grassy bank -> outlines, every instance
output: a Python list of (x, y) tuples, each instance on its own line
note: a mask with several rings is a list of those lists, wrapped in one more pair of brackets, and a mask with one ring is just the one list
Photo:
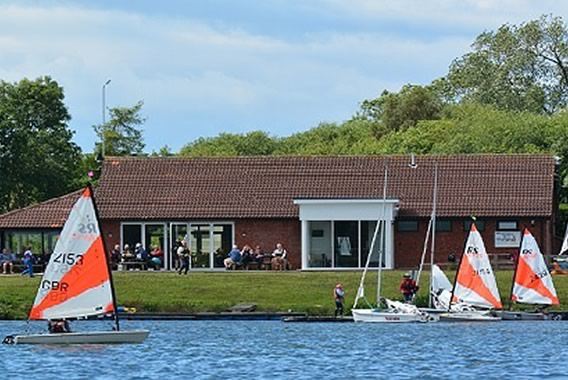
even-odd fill
[[(319, 315), (333, 314), (332, 290), (337, 282), (342, 282), (347, 292), (346, 305), (349, 310), (351, 306), (360, 280), (360, 272), (244, 272), (192, 273), (187, 276), (180, 276), (174, 273), (136, 272), (114, 274), (119, 305), (135, 307), (140, 311), (193, 312), (208, 311), (222, 311), (238, 303), (255, 303), (258, 311), (286, 311), (290, 310)], [(0, 276), (0, 318), (25, 318), (35, 296), (40, 278), (25, 278), (18, 276)], [(383, 281), (383, 294), (387, 297), (396, 299), (400, 297), (398, 287), (403, 271), (385, 271)], [(568, 276), (555, 276), (554, 281), (562, 304), (560, 308), (568, 309)], [(500, 271), (496, 274), (503, 301), (507, 299), (511, 284), (512, 271)], [(369, 300), (374, 300), (376, 292), (376, 271), (367, 275), (366, 295)], [(419, 293), (418, 302), (424, 305), (427, 301), (427, 290), (423, 286)], [(427, 285), (429, 273), (422, 276), (422, 283)]]

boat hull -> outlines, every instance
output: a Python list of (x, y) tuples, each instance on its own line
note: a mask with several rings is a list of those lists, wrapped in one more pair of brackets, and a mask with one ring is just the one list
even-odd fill
[(421, 314), (407, 313), (399, 313), (368, 309), (352, 309), (353, 320), (356, 322), (375, 323), (411, 323), (426, 322), (428, 321), (428, 317)]
[(49, 345), (54, 344), (59, 345), (82, 344), (131, 344), (142, 343), (149, 335), (149, 330), (132, 330), (130, 331), (81, 332), (65, 333), (43, 334), (21, 335), (17, 335), (13, 337), (13, 344), (41, 344)]
[(489, 312), (465, 311), (463, 312), (455, 312), (445, 313), (439, 314), (439, 318), (440, 322), (495, 322), (503, 320), (500, 316), (496, 316), (488, 313)]
[(520, 312), (508, 311), (504, 311), (498, 314), (504, 319), (502, 320), (551, 320), (550, 316), (546, 314), (537, 312)]

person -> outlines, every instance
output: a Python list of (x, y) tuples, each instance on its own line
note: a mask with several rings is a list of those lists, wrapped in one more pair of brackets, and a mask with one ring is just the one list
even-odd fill
[(187, 244), (185, 240), (181, 240), (177, 250), (177, 254), (180, 264), (180, 266), (178, 272), (181, 275), (183, 271), (185, 275), (187, 275), (189, 270), (190, 256), (190, 251), (187, 246)]
[(147, 252), (140, 242), (138, 243), (136, 243), (134, 253), (137, 260), (142, 262), (146, 262), (148, 259), (148, 254)]
[(48, 329), (49, 333), (70, 333), (71, 331), (68, 321), (63, 319), (57, 319), (53, 320), (48, 320)]
[(122, 262), (126, 262), (130, 261), (135, 258), (135, 256), (132, 252), (131, 248), (130, 248), (129, 244), (125, 244), (124, 247), (122, 254)]
[(253, 252), (252, 247), (248, 246), (250, 245), (245, 245), (242, 250), (241, 253), (241, 261), (243, 266), (246, 267), (253, 261)]
[(256, 245), (253, 253), (253, 257), (256, 262), (260, 265), (262, 263), (264, 256), (260, 245)]
[(226, 269), (232, 269), (238, 265), (240, 265), (242, 256), (240, 250), (239, 250), (237, 245), (233, 245), (232, 250), (229, 252), (227, 257), (224, 261), (224, 265)]
[(26, 268), (22, 271), (21, 275), (29, 275), (29, 277), (34, 277), (33, 271), (33, 267), (34, 259), (33, 254), (31, 250), (31, 247), (28, 247), (24, 253), (23, 258), (23, 263), (25, 267)]
[(410, 274), (411, 273), (405, 273), (403, 277), (403, 279), (400, 285), (400, 290), (403, 296), (405, 302), (411, 302), (414, 296), (418, 290), (419, 288), (416, 283), (412, 278)]
[(112, 268), (116, 268), (120, 260), (121, 254), (120, 250), (120, 246), (119, 244), (115, 244), (113, 249), (111, 250), (110, 255), (110, 259)]
[(552, 266), (552, 270), (550, 271), (551, 275), (564, 275), (568, 274), (568, 270), (562, 268), (560, 264), (555, 260), (553, 258)]
[(335, 302), (336, 307), (335, 312), (335, 317), (342, 316), (343, 316), (344, 308), (344, 302), (345, 292), (341, 283), (337, 283), (333, 291), (333, 294)]
[(282, 244), (281, 243), (277, 243), (276, 245), (276, 249), (272, 252), (272, 269), (277, 270), (285, 270), (287, 266), (287, 253), (286, 249), (284, 249)]
[(2, 273), (5, 274), (11, 274), (13, 271), (13, 264), (16, 260), (16, 259), (15, 255), (7, 248), (3, 248), (2, 253), (0, 255), (0, 263), (2, 267)]
[(150, 254), (150, 263), (154, 268), (154, 269), (158, 270), (161, 268), (162, 264), (163, 252), (160, 248), (160, 247), (156, 245)]

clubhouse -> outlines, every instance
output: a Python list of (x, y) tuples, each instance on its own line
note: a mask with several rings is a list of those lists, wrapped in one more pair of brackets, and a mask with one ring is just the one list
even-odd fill
[[(271, 252), (279, 241), (288, 250), (290, 268), (306, 270), (333, 270), (361, 268), (365, 265), (377, 220), (386, 220), (384, 268), (416, 268), (420, 259), (436, 192), (436, 262), (446, 262), (451, 253), (459, 258), (474, 215), (489, 254), (515, 254), (520, 245), (521, 229), (528, 226), (536, 238), (544, 254), (554, 254), (559, 243), (556, 236), (562, 233), (556, 225), (558, 202), (557, 163), (553, 156), (545, 155), (486, 155), (418, 156), (412, 166), (410, 156), (276, 156), (207, 158), (153, 157), (106, 157), (95, 194), (107, 247), (141, 244), (148, 248), (158, 245), (164, 252), (164, 269), (172, 269), (174, 261), (173, 245), (177, 240), (186, 239), (192, 249), (192, 269), (211, 270), (224, 267), (222, 261), (233, 244), (259, 246), (266, 252)], [(51, 251), (69, 211), (79, 191), (0, 215), (0, 247), (9, 247), (20, 254), (25, 246), (30, 245), (35, 253)], [(386, 198), (383, 193), (386, 178)]]

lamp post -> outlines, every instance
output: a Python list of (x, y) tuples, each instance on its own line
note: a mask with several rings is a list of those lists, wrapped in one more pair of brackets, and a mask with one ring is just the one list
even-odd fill
[(103, 127), (102, 132), (102, 156), (104, 160), (105, 154), (105, 134), (104, 125), (106, 121), (105, 119), (106, 113), (106, 87), (111, 83), (111, 79), (109, 79), (103, 84), (102, 89), (102, 123)]

